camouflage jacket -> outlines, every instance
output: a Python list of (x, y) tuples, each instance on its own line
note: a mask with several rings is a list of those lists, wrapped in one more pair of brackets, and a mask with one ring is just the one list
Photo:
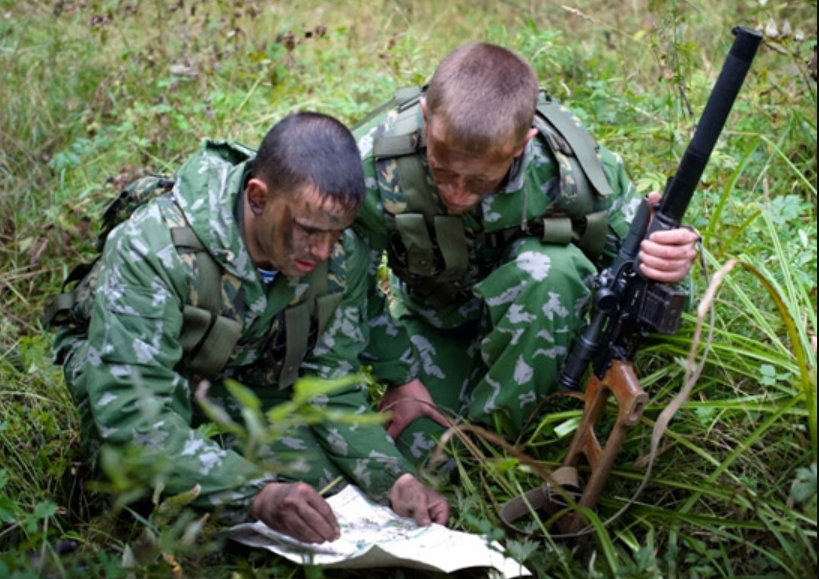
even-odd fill
[[(482, 243), (478, 234), (490, 234), (513, 228), (542, 216), (549, 206), (568, 193), (562, 190), (558, 163), (546, 140), (539, 136), (531, 140), (523, 154), (513, 165), (505, 184), (499, 192), (488, 197), (472, 212), (462, 217), (465, 232), (469, 241), (469, 265), (465, 279), (458, 286), (466, 297), (449, 306), (433, 307), (398, 279), (393, 288), (398, 300), (399, 309), (404, 307), (421, 316), (436, 328), (452, 329), (479, 317), (481, 312), (481, 300), (470, 296), (469, 290), (495, 269), (500, 259), (507, 253), (513, 241), (492, 248)], [(407, 211), (407, 201), (394, 159), (376, 160), (372, 152), (376, 137), (393, 135), (399, 110), (393, 109), (357, 128), (355, 133), (363, 159), (368, 192), (365, 204), (356, 223), (356, 228), (367, 240), (375, 252), (382, 252), (391, 248), (390, 242), (397, 229), (395, 216)], [(607, 210), (609, 214), (609, 234), (605, 254), (609, 259), (616, 253), (620, 241), (626, 234), (639, 202), (636, 190), (630, 182), (620, 157), (601, 147), (599, 153), (607, 179), (614, 192), (610, 197), (597, 199), (595, 211)], [(441, 215), (448, 215), (447, 211), (439, 202), (426, 155), (426, 149), (421, 149), (418, 154), (424, 168), (428, 186)], [(423, 113), (418, 105), (418, 127), (424, 127)]]
[[(263, 283), (244, 246), (235, 216), (254, 152), (230, 143), (209, 142), (176, 173), (173, 191), (146, 204), (112, 232), (105, 246), (88, 332), (62, 330), (55, 344), (56, 356), (65, 360), (65, 373), (83, 417), (83, 438), (121, 447), (131, 444), (173, 460), (172, 475), (164, 487), (171, 494), (189, 490), (197, 483), (203, 488), (196, 505), (204, 507), (223, 505), (244, 509), (269, 477), (235, 451), (226, 449), (194, 427), (197, 414), (178, 339), (182, 324), (182, 307), (189, 302), (197, 279), (192, 270), (195, 260), (179, 252), (171, 240), (169, 225), (184, 226), (186, 221), (222, 268), (222, 314), (240, 314), (244, 328), (222, 377), (236, 379), (255, 390), (263, 401), (284, 402), (290, 395), (278, 389), (269, 356), (278, 332), (277, 317), (284, 308), (300, 303), (313, 280), (311, 276), (293, 281), (281, 276), (268, 286)], [(328, 291), (344, 290), (343, 298), (321, 339), (302, 365), (302, 374), (326, 378), (343, 377), (359, 370), (358, 356), (369, 339), (366, 322), (367, 269), (370, 257), (361, 239), (350, 229), (334, 249), (329, 265)], [(411, 470), (380, 425), (339, 428), (321, 424), (311, 427), (325, 452), (347, 477), (380, 500), (397, 478)], [(360, 413), (368, 412), (367, 390), (362, 385), (315, 402), (332, 410)], [(244, 311), (235, 312), (238, 293), (243, 294)]]

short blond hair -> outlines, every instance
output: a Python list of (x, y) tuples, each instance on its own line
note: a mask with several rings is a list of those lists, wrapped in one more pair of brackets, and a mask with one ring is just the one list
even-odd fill
[(537, 104), (539, 85), (533, 68), (518, 55), (502, 47), (486, 43), (466, 44), (455, 50), (440, 63), (429, 85), (426, 97), (428, 119), (439, 118), (446, 122), (449, 140), (470, 153), (482, 154), (511, 142), (520, 145), (532, 126)]

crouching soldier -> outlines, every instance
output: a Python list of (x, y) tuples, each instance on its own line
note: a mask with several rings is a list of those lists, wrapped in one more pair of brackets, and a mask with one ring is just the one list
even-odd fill
[[(271, 457), (298, 456), (299, 460), (286, 462), (280, 474), (268, 475), (225, 443), (209, 438), (196, 428), (206, 420), (191, 397), (202, 378), (211, 380), (210, 397), (238, 416), (239, 410), (222, 382), (229, 377), (251, 388), (267, 408), (290, 400), (289, 389), (301, 375), (331, 379), (357, 372), (359, 355), (367, 344), (367, 249), (350, 228), (366, 193), (356, 141), (342, 124), (321, 114), (303, 113), (283, 119), (267, 135), (257, 152), (233, 143), (210, 141), (181, 167), (172, 180), (149, 177), (130, 185), (104, 215), (102, 256), (71, 293), (60, 295), (47, 317), (61, 325), (54, 348), (81, 415), (83, 444), (92, 462), (96, 461), (101, 443), (120, 449), (135, 445), (143, 454), (171, 459), (171, 472), (163, 484), (168, 495), (202, 487), (193, 507), (220, 510), (232, 522), (257, 517), (276, 530), (310, 543), (336, 539), (340, 531), (332, 511), (316, 489), (341, 476), (420, 524), (447, 523), (450, 508), (442, 497), (421, 484), (381, 426), (325, 424), (298, 427), (275, 443)], [(359, 414), (367, 410), (366, 389), (355, 386), (319, 401), (327, 409)]]

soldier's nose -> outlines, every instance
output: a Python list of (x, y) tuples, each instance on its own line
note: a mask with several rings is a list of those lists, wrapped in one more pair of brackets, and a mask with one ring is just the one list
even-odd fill
[(323, 240), (313, 245), (311, 252), (314, 259), (318, 262), (322, 262), (328, 260), (330, 256), (332, 250), (333, 244), (332, 240)]

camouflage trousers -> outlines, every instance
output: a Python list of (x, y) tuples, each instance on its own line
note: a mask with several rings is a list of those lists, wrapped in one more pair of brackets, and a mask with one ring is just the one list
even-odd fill
[[(399, 319), (410, 335), (422, 364), (420, 377), (438, 406), (478, 423), (500, 426), (507, 435), (514, 437), (525, 427), (541, 400), (555, 390), (557, 377), (572, 342), (583, 325), (590, 298), (589, 282), (596, 271), (593, 265), (576, 246), (545, 245), (533, 237), (516, 241), (497, 269), (473, 288), (473, 293), (483, 301), (480, 320), (452, 330), (443, 330), (433, 327), (428, 320), (406, 308)], [(428, 418), (421, 418), (408, 427), (396, 441), (403, 454), (415, 464), (422, 463), (444, 429)]]

